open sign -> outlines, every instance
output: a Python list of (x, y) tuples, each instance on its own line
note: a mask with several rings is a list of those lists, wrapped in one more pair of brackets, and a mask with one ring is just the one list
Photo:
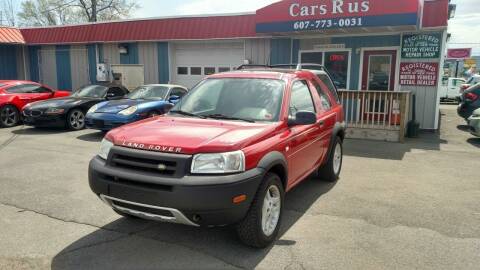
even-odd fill
[(334, 54), (330, 55), (330, 56), (329, 60), (333, 62), (338, 61), (345, 61), (345, 55), (341, 54)]

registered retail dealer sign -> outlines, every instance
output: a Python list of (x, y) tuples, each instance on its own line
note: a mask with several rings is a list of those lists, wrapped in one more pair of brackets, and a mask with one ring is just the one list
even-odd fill
[(441, 49), (441, 39), (442, 35), (439, 33), (421, 33), (417, 34), (409, 34), (403, 35), (402, 42), (402, 59), (424, 59), (439, 58)]
[(427, 62), (420, 63), (416, 63), (401, 63), (400, 70), (400, 85), (417, 86), (436, 86), (438, 79), (438, 71), (439, 63), (425, 63)]

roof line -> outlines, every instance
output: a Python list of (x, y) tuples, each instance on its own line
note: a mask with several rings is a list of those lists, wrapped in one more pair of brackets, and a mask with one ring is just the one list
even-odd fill
[[(45, 26), (33, 26), (16, 28), (16, 29), (25, 30), (32, 29), (36, 29), (43, 28), (41, 29), (55, 28), (70, 27), (83, 26), (94, 25), (115, 23), (134, 22), (140, 21), (161, 20), (173, 19), (194, 18), (199, 18), (222, 17), (227, 17), (242, 16), (255, 15), (257, 12), (245, 12), (241, 13), (228, 13), (206, 14), (185, 15), (179, 16), (170, 16), (154, 17), (138, 18), (134, 18), (118, 20), (103, 21), (95, 22), (91, 22), (76, 24), (59, 25)], [(16, 27), (12, 27), (10, 28), (14, 28)]]
[(17, 29), (18, 31), (19, 28), (14, 26), (2, 25), (0, 25), (0, 28)]

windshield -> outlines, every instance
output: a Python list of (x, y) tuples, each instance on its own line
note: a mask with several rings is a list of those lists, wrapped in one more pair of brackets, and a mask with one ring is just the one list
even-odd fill
[(99, 85), (89, 85), (83, 87), (79, 89), (74, 93), (71, 95), (74, 97), (84, 97), (99, 98), (104, 97), (108, 89), (108, 87)]
[(131, 93), (126, 96), (126, 98), (134, 100), (139, 99), (152, 99), (161, 100), (165, 99), (168, 92), (169, 88), (164, 86), (141, 86), (132, 91)]
[(199, 116), (209, 117), (221, 119), (245, 119), (253, 121), (264, 121), (273, 122), (278, 121), (280, 109), (281, 108), (285, 84), (282, 80), (266, 79), (223, 78), (218, 79), (208, 79), (202, 82), (187, 94), (172, 110), (172, 112), (180, 112), (192, 114)]

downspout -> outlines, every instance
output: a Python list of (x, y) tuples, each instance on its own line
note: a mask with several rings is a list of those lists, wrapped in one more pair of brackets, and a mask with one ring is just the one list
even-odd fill
[(24, 79), (26, 80), (31, 78), (27, 78), (27, 72), (26, 59), (26, 55), (25, 57), (26, 53), (25, 48), (27, 46), (23, 45), (22, 46), (22, 50), (23, 66), (23, 71)]

